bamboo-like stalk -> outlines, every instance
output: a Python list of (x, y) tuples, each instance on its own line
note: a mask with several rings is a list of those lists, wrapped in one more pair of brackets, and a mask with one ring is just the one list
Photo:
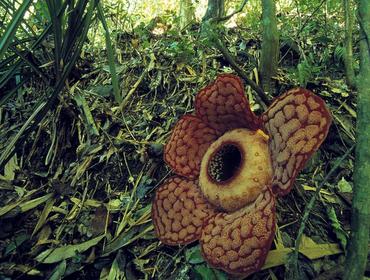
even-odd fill
[(355, 86), (355, 75), (353, 65), (352, 36), (353, 38), (352, 33), (353, 17), (353, 13), (351, 5), (351, 0), (343, 0), (343, 4), (345, 19), (345, 36), (344, 41), (345, 51), (344, 56), (345, 72), (347, 85), (352, 88), (356, 87)]
[(277, 26), (276, 9), (274, 0), (262, 0), (262, 16), (263, 36), (261, 52), (260, 72), (262, 83), (263, 89), (271, 94), (274, 88), (272, 78), (276, 74), (279, 52), (279, 35)]
[(351, 232), (346, 259), (346, 266), (344, 276), (344, 280), (362, 279), (367, 261), (370, 219), (370, 205), (369, 201), (370, 195), (370, 122), (370, 31), (370, 0), (358, 0), (358, 7), (360, 30), (360, 72), (357, 81), (358, 94), (357, 101), (357, 116), (356, 139), (356, 156), (354, 170), (354, 189), (352, 207), (351, 228)]

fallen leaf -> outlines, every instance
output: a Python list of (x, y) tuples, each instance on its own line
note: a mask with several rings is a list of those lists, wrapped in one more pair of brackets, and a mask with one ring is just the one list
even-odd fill
[(105, 237), (105, 235), (101, 235), (101, 236), (95, 238), (79, 244), (72, 245), (68, 245), (53, 249), (48, 249), (41, 253), (36, 257), (36, 260), (41, 263), (53, 263), (70, 258), (76, 256), (77, 253), (81, 253), (87, 250), (98, 243), (100, 241)]

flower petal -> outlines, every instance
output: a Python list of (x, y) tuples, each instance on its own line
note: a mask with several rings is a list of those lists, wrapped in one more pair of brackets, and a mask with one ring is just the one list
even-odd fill
[(272, 185), (275, 194), (283, 195), (287, 194), (290, 190), (298, 173), (313, 153), (317, 150), (324, 140), (328, 132), (331, 121), (331, 116), (322, 99), (308, 90), (301, 88), (297, 88), (289, 91), (276, 99), (269, 108), (262, 116), (264, 126), (271, 138), (269, 143), (274, 173)]
[(211, 143), (217, 139), (220, 133), (206, 124), (196, 116), (188, 115), (184, 115), (178, 122), (173, 130), (169, 141), (166, 145), (164, 151), (164, 158), (168, 165), (179, 175), (192, 179), (196, 178), (199, 175), (201, 160), (204, 154)]
[(215, 81), (200, 91), (196, 97), (195, 104), (196, 113), (202, 120), (206, 122), (212, 127), (222, 132), (224, 132), (236, 128), (247, 128), (255, 130), (261, 127), (260, 121), (251, 110), (247, 99), (244, 94), (244, 87), (240, 78), (234, 75), (228, 74), (223, 74), (218, 76)]
[(257, 198), (253, 203), (237, 211), (230, 214), (224, 213), (220, 213), (214, 216), (205, 223), (200, 241), (203, 255), (207, 262), (212, 266), (223, 270), (232, 274), (240, 274), (246, 276), (259, 270), (264, 263), (272, 242), (275, 230), (275, 199), (270, 188), (266, 188)]
[(200, 238), (203, 222), (215, 213), (212, 207), (202, 196), (195, 181), (175, 176), (170, 178), (162, 185), (157, 190), (152, 206), (152, 218), (156, 234), (161, 241), (168, 245), (188, 244)]

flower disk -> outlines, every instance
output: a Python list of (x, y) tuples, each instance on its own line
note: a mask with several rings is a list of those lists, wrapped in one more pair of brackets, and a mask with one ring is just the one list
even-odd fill
[(200, 238), (203, 222), (214, 214), (214, 210), (212, 209), (211, 205), (206, 202), (200, 192), (195, 182), (193, 181), (178, 177), (169, 178), (157, 191), (152, 206), (152, 218), (156, 234), (163, 243), (170, 245), (187, 244)]
[(272, 172), (270, 158), (267, 142), (268, 138), (262, 131), (251, 131), (247, 129), (235, 129), (226, 133), (214, 142), (208, 149), (203, 158), (201, 165), (201, 170), (199, 178), (199, 185), (202, 192), (208, 201), (213, 205), (226, 211), (234, 211), (243, 207), (256, 199), (263, 189), (271, 184)]
[(273, 239), (275, 228), (275, 203), (274, 196), (267, 187), (264, 190), (251, 205), (230, 214), (224, 213), (220, 213), (208, 220), (203, 229), (200, 241), (203, 254), (208, 263), (214, 267), (222, 269), (231, 274), (240, 274), (246, 276), (259, 270), (264, 263)]

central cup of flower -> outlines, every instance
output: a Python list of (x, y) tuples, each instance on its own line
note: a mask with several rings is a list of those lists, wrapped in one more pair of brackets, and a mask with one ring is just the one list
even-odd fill
[(227, 212), (235, 211), (253, 202), (265, 187), (271, 184), (272, 174), (272, 170), (268, 146), (268, 136), (260, 130), (255, 131), (239, 128), (227, 132), (210, 145), (202, 159), (199, 180), (199, 185), (204, 195), (211, 204)]

